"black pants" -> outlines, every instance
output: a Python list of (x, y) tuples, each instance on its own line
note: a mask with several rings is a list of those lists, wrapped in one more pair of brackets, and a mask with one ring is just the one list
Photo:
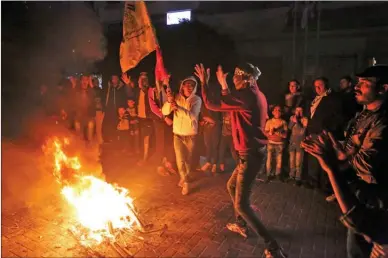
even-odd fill
[(205, 125), (204, 130), (204, 141), (206, 149), (206, 162), (208, 162), (212, 164), (217, 164), (218, 154), (218, 148), (220, 139), (221, 131), (221, 127), (218, 123), (213, 125)]
[(159, 162), (160, 161), (165, 157), (169, 162), (174, 162), (175, 160), (173, 137), (172, 126), (168, 126), (164, 121), (159, 121), (155, 120), (154, 122), (155, 138), (155, 152), (154, 157), (155, 155)]
[(236, 218), (238, 222), (246, 223), (253, 229), (255, 233), (263, 238), (267, 246), (273, 248), (277, 248), (278, 244), (277, 243), (253, 211), (250, 205), (250, 200), (251, 190), (258, 172), (259, 163), (258, 160), (262, 160), (261, 154), (255, 150), (243, 156), (239, 154), (238, 163), (232, 175), (227, 183), (227, 188), (232, 200), (234, 207)]
[(238, 156), (233, 144), (233, 140), (231, 135), (226, 135), (228, 136), (221, 136), (221, 138), (219, 148), (219, 156), (218, 160), (220, 164), (225, 164), (225, 154), (228, 148), (230, 151), (233, 159), (237, 164), (238, 158)]
[(117, 125), (118, 119), (117, 110), (110, 108), (105, 111), (105, 113), (102, 126), (102, 132), (104, 141), (109, 141), (107, 142), (114, 140), (115, 137), (117, 132)]

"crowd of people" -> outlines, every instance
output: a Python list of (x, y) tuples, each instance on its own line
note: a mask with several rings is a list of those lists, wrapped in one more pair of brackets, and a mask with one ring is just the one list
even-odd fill
[[(295, 185), (318, 189), (327, 194), (327, 201), (337, 200), (344, 215), (341, 221), (349, 228), (347, 244), (348, 257), (384, 257), (383, 245), (388, 244), (388, 197), (387, 190), (388, 184), (386, 151), (388, 147), (387, 111), (388, 66), (376, 65), (357, 75), (356, 84), (349, 75), (341, 78), (337, 92), (325, 77), (316, 78), (313, 83), (315, 96), (311, 101), (304, 95), (297, 80), (289, 81), (283, 103), (269, 105), (257, 82), (262, 72), (252, 64), (244, 63), (236, 67), (233, 76), (234, 88), (228, 86), (227, 75), (219, 65), (216, 72), (217, 84), (209, 83), (210, 71), (201, 64), (195, 66), (194, 75), (183, 79), (176, 94), (171, 90), (169, 76), (151, 86), (147, 72), (140, 73), (137, 82), (125, 73), (120, 77), (114, 74), (104, 87), (100, 88), (97, 78), (82, 74), (79, 79), (70, 76), (68, 87), (58, 86), (55, 97), (48, 96), (46, 86), (41, 87), (41, 104), (49, 114), (56, 113), (65, 124), (89, 144), (115, 144), (118, 151), (139, 157), (137, 165), (142, 166), (151, 159), (158, 163), (157, 171), (160, 175), (179, 174), (180, 178), (178, 183), (183, 195), (189, 194), (194, 170), (215, 174), (227, 172), (228, 155), (233, 159), (236, 165), (227, 184), (227, 188), (232, 200), (236, 216), (236, 222), (227, 224), (228, 229), (247, 238), (248, 227), (263, 238), (267, 244), (266, 257), (286, 257), (285, 253), (254, 213), (249, 203), (250, 191), (255, 181), (259, 180), (267, 183), (273, 180), (286, 181)], [(200, 155), (205, 157), (204, 163), (200, 164)]]

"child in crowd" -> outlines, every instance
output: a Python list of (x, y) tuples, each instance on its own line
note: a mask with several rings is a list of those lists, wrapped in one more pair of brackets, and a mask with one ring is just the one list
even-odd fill
[(129, 124), (128, 115), (125, 111), (125, 108), (123, 107), (119, 107), (118, 110), (118, 121), (117, 128), (118, 132), (117, 136), (118, 144), (120, 148), (122, 151), (126, 151), (128, 149), (129, 133)]
[(140, 148), (139, 150), (140, 144), (140, 137), (139, 120), (137, 114), (135, 102), (133, 99), (128, 99), (127, 102), (127, 106), (126, 111), (128, 115), (129, 123), (129, 145), (131, 146), (131, 150), (134, 150), (134, 153), (139, 154), (140, 152)]
[(219, 169), (222, 174), (225, 170), (225, 152), (228, 148), (229, 149), (235, 162), (237, 162), (237, 154), (235, 148), (234, 150), (234, 146), (232, 138), (232, 133), (230, 117), (230, 112), (223, 112), (222, 134), (221, 137), (219, 149)]
[(287, 131), (288, 129), (286, 121), (281, 118), (282, 114), (281, 106), (277, 105), (273, 107), (272, 113), (273, 117), (266, 122), (265, 131), (268, 138), (267, 152), (268, 154), (266, 166), (267, 172), (267, 183), (271, 179), (272, 175), (272, 163), (276, 161), (276, 170), (275, 174), (278, 180), (282, 181), (281, 173), (282, 167), (282, 158), (285, 141), (287, 137)]
[(289, 180), (294, 181), (297, 186), (301, 186), (301, 178), (303, 163), (304, 151), (299, 144), (303, 141), (305, 137), (307, 124), (309, 119), (303, 115), (303, 107), (296, 107), (294, 115), (290, 117), (290, 119), (288, 127), (291, 132), (289, 143), (289, 159), (290, 169)]

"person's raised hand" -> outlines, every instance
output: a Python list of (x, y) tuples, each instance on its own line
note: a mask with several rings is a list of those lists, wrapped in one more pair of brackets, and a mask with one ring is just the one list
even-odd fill
[(170, 85), (170, 80), (171, 74), (168, 74), (164, 79), (163, 77), (162, 84), (168, 86)]
[(194, 74), (198, 77), (202, 85), (208, 84), (210, 77), (210, 68), (205, 69), (204, 65), (201, 63), (202, 64), (198, 64), (194, 66), (195, 71)]
[(226, 80), (228, 73), (224, 73), (224, 72), (221, 65), (219, 65), (216, 72), (216, 76), (219, 83), (222, 87), (222, 89), (224, 89), (228, 88), (227, 82)]
[(388, 253), (387, 248), (388, 250), (388, 246), (382, 246), (376, 243), (373, 243), (373, 247), (370, 256), (370, 258), (386, 258), (388, 257)]
[(174, 111), (178, 109), (177, 103), (174, 101), (171, 103), (171, 109)]

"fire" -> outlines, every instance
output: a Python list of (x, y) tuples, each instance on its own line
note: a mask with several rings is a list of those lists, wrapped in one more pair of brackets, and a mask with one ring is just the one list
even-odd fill
[(71, 144), (67, 138), (62, 141), (57, 138), (53, 138), (48, 141), (44, 148), (45, 153), (54, 158), (53, 173), (57, 180), (62, 186), (61, 192), (69, 204), (75, 209), (77, 216), (77, 220), (82, 227), (82, 229), (76, 227), (72, 230), (80, 234), (80, 242), (85, 245), (99, 244), (105, 239), (115, 240), (114, 232), (118, 230), (126, 230), (131, 229), (135, 226), (141, 227), (140, 223), (134, 211), (133, 200), (128, 194), (128, 190), (119, 186), (110, 184), (105, 181), (83, 171), (81, 163), (78, 157), (68, 157), (65, 153), (64, 146)]

